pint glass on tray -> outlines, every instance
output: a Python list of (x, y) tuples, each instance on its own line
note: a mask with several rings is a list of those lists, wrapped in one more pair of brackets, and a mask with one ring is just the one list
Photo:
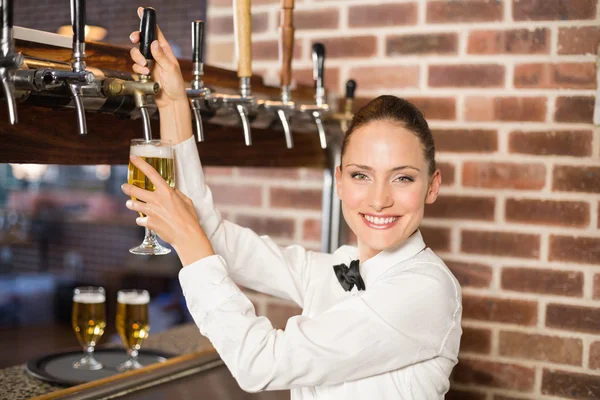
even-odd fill
[(97, 370), (103, 368), (102, 364), (95, 359), (93, 354), (95, 346), (103, 334), (106, 324), (105, 293), (103, 287), (79, 287), (74, 289), (73, 296), (72, 321), (72, 326), (75, 332), (77, 338), (84, 351), (84, 357), (73, 364), (74, 369)]
[[(171, 142), (167, 140), (157, 140), (131, 139), (130, 154), (142, 158), (154, 168), (171, 187), (175, 186), (173, 155)], [(158, 241), (155, 233), (146, 227), (144, 240), (142, 244), (129, 250), (132, 254), (147, 255), (162, 255), (170, 253), (171, 250), (161, 245)], [(143, 172), (130, 162), (128, 166), (128, 183), (149, 191), (154, 191), (156, 188)], [(140, 213), (141, 218), (145, 216)]]
[(142, 366), (137, 359), (139, 351), (144, 340), (148, 337), (150, 328), (148, 314), (148, 307), (150, 299), (149, 293), (144, 290), (122, 290), (118, 292), (116, 323), (117, 330), (126, 349), (129, 355), (129, 359), (116, 368), (120, 371), (141, 368)]

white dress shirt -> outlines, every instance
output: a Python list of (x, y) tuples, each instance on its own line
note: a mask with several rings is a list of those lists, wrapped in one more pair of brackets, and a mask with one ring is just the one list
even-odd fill
[[(180, 270), (179, 277), (188, 307), (202, 334), (207, 336), (243, 390), (251, 391), (291, 389), (291, 399), (413, 399), (417, 400), (442, 399), (449, 388), (449, 375), (457, 360), (461, 332), (461, 290), (459, 284), (440, 258), (424, 244), (421, 234), (417, 231), (397, 248), (386, 250), (359, 265), (366, 291), (344, 291), (334, 273), (333, 264), (348, 264), (358, 257), (357, 247), (343, 246), (332, 254), (309, 251), (300, 246), (279, 247), (268, 236), (259, 236), (251, 230), (223, 220), (214, 206), (211, 193), (205, 182), (194, 138), (174, 146), (177, 188), (193, 200), (200, 222), (217, 254), (194, 262)], [(275, 329), (266, 317), (257, 317), (253, 305), (236, 284), (295, 302), (303, 309), (302, 314), (289, 319), (284, 330)]]

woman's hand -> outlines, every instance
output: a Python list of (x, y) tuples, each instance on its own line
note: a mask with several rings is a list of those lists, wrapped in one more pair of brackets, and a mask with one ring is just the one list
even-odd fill
[(178, 190), (171, 188), (158, 172), (142, 159), (131, 155), (131, 162), (138, 167), (155, 186), (156, 190), (151, 192), (129, 184), (122, 185), (122, 190), (126, 194), (138, 200), (128, 200), (126, 204), (127, 208), (142, 213), (146, 217), (137, 217), (136, 224), (146, 227), (157, 233), (160, 238), (169, 243), (175, 248), (184, 266), (215, 253), (206, 235), (200, 225), (192, 201)]
[[(130, 52), (131, 57), (134, 62), (133, 71), (139, 74), (149, 75), (151, 72), (154, 81), (159, 83), (161, 87), (159, 94), (154, 97), (156, 104), (159, 109), (168, 107), (176, 102), (183, 101), (187, 106), (187, 96), (185, 90), (185, 84), (183, 79), (178, 61), (171, 48), (161, 31), (157, 25), (157, 40), (151, 44), (151, 53), (155, 60), (154, 67), (152, 71), (148, 69), (146, 60), (137, 47), (132, 48)], [(131, 43), (138, 44), (140, 40), (140, 31), (134, 31), (130, 36)], [(143, 12), (143, 8), (139, 7), (137, 11), (140, 18)]]

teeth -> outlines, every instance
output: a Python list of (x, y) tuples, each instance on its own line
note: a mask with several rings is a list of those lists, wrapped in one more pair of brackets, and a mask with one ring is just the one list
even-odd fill
[(399, 218), (397, 217), (382, 218), (380, 217), (373, 217), (368, 215), (364, 215), (366, 219), (370, 222), (374, 224), (381, 225), (386, 225), (391, 223), (397, 220)]

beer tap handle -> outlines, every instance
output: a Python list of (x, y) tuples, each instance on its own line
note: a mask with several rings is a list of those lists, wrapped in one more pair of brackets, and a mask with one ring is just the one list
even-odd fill
[(203, 64), (203, 56), (204, 34), (204, 21), (198, 20), (192, 22), (192, 62)]
[(351, 79), (347, 81), (346, 86), (345, 107), (344, 113), (348, 114), (352, 114), (353, 103), (355, 95), (356, 85), (356, 81), (352, 79)]
[[(85, 0), (70, 0), (71, 19), (73, 32), (72, 51), (72, 73), (74, 76), (70, 77), (66, 74), (63, 78), (76, 106), (79, 131), (79, 135), (87, 135), (87, 128), (85, 112), (81, 95), (81, 81), (86, 82), (90, 80), (89, 75), (91, 74), (86, 70), (85, 57), (85, 33), (86, 13)], [(90, 79), (93, 80), (93, 74)]]
[(250, 0), (234, 0), (235, 9), (234, 12), (234, 25), (236, 45), (236, 51), (238, 66), (237, 74), (240, 79), (245, 78), (249, 79), (252, 75), (252, 69), (251, 65), (252, 61), (251, 46), (251, 17)]
[(289, 89), (292, 77), (292, 65), (294, 42), (294, 36), (295, 30), (293, 24), (293, 20), (294, 0), (281, 0), (281, 11), (280, 32), (279, 51), (281, 63), (280, 79), (282, 90), (282, 100), (285, 102), (289, 101)]
[(324, 72), (325, 50), (325, 46), (321, 43), (315, 43), (312, 47), (313, 71), (313, 77), (315, 81), (316, 93), (316, 99), (317, 105), (322, 105), (324, 101), (325, 94), (324, 83)]
[[(192, 22), (192, 51), (193, 73), (193, 79), (191, 85), (193, 90), (198, 90), (203, 88), (203, 83), (201, 79), (203, 75), (203, 52), (204, 30), (204, 22), (199, 20)], [(196, 126), (197, 138), (198, 142), (204, 141), (201, 113), (200, 99), (192, 97), (190, 100), (191, 107), (193, 112)]]
[(85, 35), (86, 13), (85, 0), (71, 0), (70, 4), (71, 8), (71, 18), (73, 34), (73, 44), (85, 42)]
[(151, 51), (151, 45), (154, 40), (156, 40), (156, 13), (153, 7), (146, 7), (143, 11), (142, 18), (140, 24), (140, 36), (139, 49), (140, 51), (147, 61), (147, 66), (151, 71), (154, 60)]

